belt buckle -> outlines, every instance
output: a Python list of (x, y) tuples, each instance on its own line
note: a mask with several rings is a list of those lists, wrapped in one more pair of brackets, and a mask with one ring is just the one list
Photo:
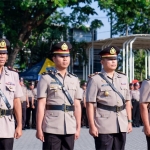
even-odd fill
[(0, 118), (1, 118), (6, 115), (6, 110), (3, 110), (4, 112), (3, 116), (2, 113), (2, 109), (0, 107)]
[(67, 107), (67, 105), (63, 104), (64, 111), (63, 109), (64, 112), (68, 112)]
[(2, 115), (2, 109), (0, 107), (0, 118), (2, 118), (6, 113), (6, 109), (4, 115)]
[(116, 106), (116, 112), (119, 112), (120, 111), (120, 107), (118, 106)]

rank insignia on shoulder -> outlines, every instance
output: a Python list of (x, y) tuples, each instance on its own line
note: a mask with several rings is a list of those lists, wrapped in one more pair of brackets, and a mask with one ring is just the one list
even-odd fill
[(149, 81), (150, 79), (150, 78), (146, 79), (145, 80)]
[(90, 78), (100, 73), (101, 72), (96, 72), (87, 76), (89, 77)]
[(76, 77), (77, 77), (77, 75), (70, 72), (68, 73), (72, 75)]
[(49, 74), (47, 72), (43, 72), (42, 75), (44, 75)]
[(15, 71), (13, 72), (18, 72), (18, 70), (9, 66), (7, 66), (8, 70)]
[(118, 71), (116, 72), (120, 74), (127, 75), (125, 73)]

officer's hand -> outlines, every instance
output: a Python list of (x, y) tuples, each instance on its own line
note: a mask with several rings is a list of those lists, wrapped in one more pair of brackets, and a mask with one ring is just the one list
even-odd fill
[(42, 130), (37, 130), (36, 134), (36, 138), (42, 141), (43, 143), (44, 141), (44, 136)]
[(89, 133), (94, 137), (98, 137), (98, 128), (97, 130), (96, 126), (92, 126), (91, 128), (90, 126)]
[(27, 104), (27, 108), (29, 108), (29, 104)]
[(130, 123), (128, 123), (128, 129), (127, 133), (133, 132), (132, 131), (132, 124)]
[(33, 104), (32, 106), (33, 110), (35, 107)]
[(15, 131), (14, 138), (18, 139), (19, 138), (21, 137), (22, 133), (22, 128), (21, 127), (17, 127)]
[(75, 134), (75, 138), (73, 139), (77, 140), (79, 138), (80, 132), (78, 129)]
[(150, 127), (148, 128), (144, 128), (144, 131), (147, 136), (150, 137)]

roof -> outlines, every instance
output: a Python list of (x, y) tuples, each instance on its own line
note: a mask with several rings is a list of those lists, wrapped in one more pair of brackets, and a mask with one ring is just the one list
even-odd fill
[[(98, 40), (93, 42), (93, 48), (96, 49), (103, 49), (105, 47), (113, 45), (116, 46), (121, 49), (123, 48), (123, 44), (127, 41), (132, 40), (136, 40), (133, 43), (132, 48), (136, 50), (137, 49), (149, 49), (150, 47), (150, 34), (133, 34), (135, 35), (122, 36), (120, 37), (110, 38), (102, 40)], [(92, 42), (89, 42), (88, 45), (88, 47), (92, 47)]]

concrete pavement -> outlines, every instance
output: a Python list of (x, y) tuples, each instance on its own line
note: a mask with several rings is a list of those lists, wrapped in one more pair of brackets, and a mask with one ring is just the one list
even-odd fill
[[(35, 135), (36, 131), (32, 129), (24, 131), (22, 137), (14, 142), (14, 146), (13, 150), (41, 150), (42, 148), (42, 142), (41, 142), (37, 139), (36, 139)], [(147, 149), (145, 136), (143, 132), (142, 131), (142, 127), (138, 128), (133, 128), (133, 132), (127, 135), (126, 150), (145, 150)], [(89, 130), (85, 128), (82, 128), (81, 131), (80, 138), (75, 142), (75, 146), (74, 150), (94, 150), (94, 141), (92, 137), (92, 136), (89, 135)]]

